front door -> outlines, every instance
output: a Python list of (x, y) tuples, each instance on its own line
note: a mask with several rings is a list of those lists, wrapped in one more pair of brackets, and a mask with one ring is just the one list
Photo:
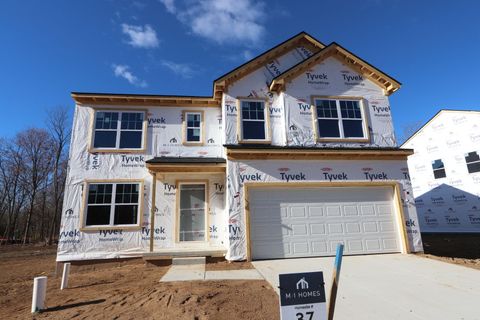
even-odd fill
[(205, 202), (206, 196), (206, 183), (181, 183), (179, 186), (180, 191), (179, 208), (179, 242), (196, 241), (205, 241), (206, 239), (205, 225), (206, 213), (206, 206)]

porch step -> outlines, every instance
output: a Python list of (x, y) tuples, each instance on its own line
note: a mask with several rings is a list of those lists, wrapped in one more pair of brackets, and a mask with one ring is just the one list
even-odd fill
[(202, 248), (198, 249), (190, 248), (192, 249), (180, 249), (176, 248), (168, 249), (162, 249), (152, 252), (147, 252), (143, 254), (143, 258), (145, 261), (149, 261), (169, 259), (177, 258), (192, 257), (222, 257), (226, 255), (227, 250), (223, 248), (216, 247), (214, 248), (206, 249)]
[(205, 265), (206, 261), (206, 257), (183, 257), (181, 258), (173, 258), (172, 260), (172, 264), (173, 266), (180, 265)]

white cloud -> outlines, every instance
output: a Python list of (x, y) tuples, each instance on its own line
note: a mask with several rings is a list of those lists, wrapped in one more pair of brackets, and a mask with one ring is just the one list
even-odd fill
[(242, 54), (243, 54), (243, 58), (248, 61), (249, 60), (253, 58), (254, 57), (253, 53), (249, 50), (244, 50)]
[(122, 24), (122, 32), (130, 37), (128, 43), (134, 47), (145, 48), (153, 48), (158, 47), (159, 43), (156, 32), (152, 27), (148, 25), (143, 26), (137, 26), (125, 24)]
[(169, 69), (176, 74), (184, 78), (189, 79), (187, 78), (192, 78), (195, 72), (190, 65), (186, 64), (176, 63), (171, 61), (165, 60), (161, 60), (161, 65)]
[(130, 84), (140, 87), (146, 87), (147, 83), (143, 80), (141, 80), (136, 76), (129, 70), (131, 68), (127, 65), (119, 65), (113, 64), (112, 66), (115, 76), (118, 77), (126, 79)]
[(180, 8), (174, 4), (173, 0), (160, 0), (169, 12), (176, 15), (179, 20), (190, 28), (193, 33), (221, 44), (244, 45), (258, 45), (261, 41), (265, 32), (265, 28), (262, 23), (265, 17), (264, 12), (265, 6), (263, 2), (259, 2), (255, 3), (251, 0), (196, 0), (184, 2), (184, 6)]
[(158, 0), (165, 6), (167, 11), (170, 13), (174, 14), (176, 13), (176, 9), (175, 5), (174, 0)]

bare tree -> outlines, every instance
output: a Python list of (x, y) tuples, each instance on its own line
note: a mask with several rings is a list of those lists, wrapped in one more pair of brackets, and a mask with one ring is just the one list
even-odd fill
[(2, 182), (3, 190), (3, 194), (5, 198), (5, 202), (4, 209), (7, 213), (7, 222), (5, 225), (4, 234), (4, 238), (11, 240), (16, 238), (17, 225), (21, 210), (23, 209), (26, 197), (26, 192), (21, 182), (21, 174), (23, 171), (22, 149), (11, 140), (3, 140), (0, 146), (0, 179)]
[(23, 171), (21, 175), (23, 185), (28, 191), (29, 204), (28, 209), (23, 236), (23, 244), (27, 243), (29, 239), (29, 233), (31, 226), (32, 216), (34, 209), (34, 205), (37, 194), (40, 190), (40, 188), (49, 175), (49, 171), (52, 161), (52, 151), (51, 147), (52, 143), (51, 139), (47, 131), (43, 129), (31, 128), (16, 134), (15, 142), (21, 150), (23, 155)]
[(48, 111), (47, 127), (50, 133), (52, 139), (54, 156), (53, 159), (53, 203), (54, 207), (53, 212), (53, 221), (51, 221), (49, 233), (48, 244), (52, 243), (54, 235), (57, 229), (57, 222), (59, 222), (61, 214), (60, 215), (61, 204), (64, 192), (65, 179), (66, 175), (66, 170), (62, 170), (63, 168), (62, 164), (67, 161), (68, 156), (66, 150), (71, 132), (69, 122), (69, 113), (67, 107), (56, 107)]

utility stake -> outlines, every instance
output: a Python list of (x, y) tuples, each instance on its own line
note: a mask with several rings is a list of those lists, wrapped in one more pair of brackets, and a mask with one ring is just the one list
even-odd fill
[(70, 267), (71, 263), (64, 263), (64, 267), (62, 276), (61, 289), (62, 290), (68, 288), (68, 280)]
[(340, 275), (342, 261), (344, 245), (339, 243), (337, 246), (336, 250), (336, 254), (333, 273), (332, 279), (333, 277), (330, 293), (329, 305), (328, 310), (328, 320), (333, 320), (335, 305), (338, 286)]
[(32, 302), (31, 313), (39, 312), (39, 311), (43, 310), (45, 306), (44, 303), (46, 294), (47, 282), (47, 278), (46, 276), (42, 276), (40, 277), (36, 277), (34, 278), (34, 282), (32, 298)]

